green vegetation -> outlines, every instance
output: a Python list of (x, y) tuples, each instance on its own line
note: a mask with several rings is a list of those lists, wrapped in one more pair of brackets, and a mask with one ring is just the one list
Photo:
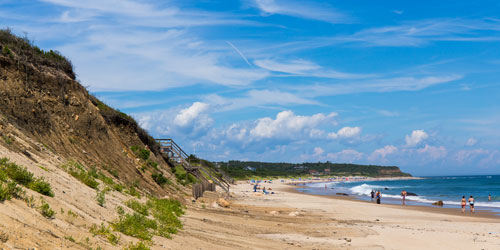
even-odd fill
[(152, 176), (153, 179), (158, 185), (163, 186), (168, 183), (169, 183), (169, 180), (161, 173), (153, 173)]
[(132, 148), (131, 149), (137, 157), (145, 161), (148, 160), (151, 152), (148, 150), (139, 146), (135, 145), (130, 147)]
[(126, 193), (132, 196), (136, 197), (140, 199), (141, 197), (141, 196), (140, 192), (136, 190), (135, 186), (131, 185), (133, 186), (130, 186), (126, 191), (125, 189), (125, 193)]
[(96, 197), (96, 201), (97, 201), (99, 206), (104, 207), (105, 203), (105, 191), (98, 191)]
[(401, 172), (399, 168), (395, 166), (358, 165), (356, 164), (341, 164), (326, 162), (294, 164), (290, 163), (278, 163), (256, 162), (232, 161), (220, 163), (222, 169), (232, 177), (236, 179), (265, 178), (279, 178), (277, 177), (289, 178), (311, 176), (311, 170), (317, 174), (315, 175), (332, 176), (357, 176), (380, 177), (394, 177), (411, 176), (410, 174)]
[(116, 191), (121, 192), (123, 191), (124, 187), (123, 185), (119, 184), (113, 184), (112, 188)]
[(70, 161), (64, 165), (63, 164), (63, 168), (67, 170), (72, 176), (79, 180), (86, 185), (94, 189), (98, 188), (99, 184), (96, 180), (97, 175), (95, 172), (95, 170), (87, 171), (85, 169), (80, 163), (74, 161)]
[(65, 236), (64, 238), (67, 240), (72, 241), (70, 242), (75, 242), (75, 239), (71, 236)]
[(51, 209), (49, 204), (47, 203), (42, 199), (42, 201), (41, 199), (42, 205), (40, 207), (40, 211), (43, 216), (49, 219), (53, 219), (56, 213), (55, 211)]
[(20, 187), (15, 183), (11, 181), (0, 181), (0, 202), (2, 202), (6, 200), (10, 200), (12, 198), (19, 198), (23, 195), (22, 188)]
[(120, 216), (118, 220), (112, 224), (113, 229), (122, 233), (126, 235), (134, 237), (145, 240), (151, 240), (153, 233), (157, 228), (157, 224), (154, 220), (150, 219), (143, 215), (136, 213), (132, 214), (125, 214)]
[(113, 245), (114, 245), (118, 244), (119, 240), (119, 236), (116, 236), (118, 235), (112, 233), (109, 226), (105, 226), (102, 222), (100, 226), (98, 226), (95, 224), (94, 223), (90, 229), (90, 231), (94, 236), (98, 235), (104, 237)]
[[(179, 201), (168, 199), (161, 199), (151, 198), (146, 204), (142, 204), (136, 201), (131, 201), (127, 202), (127, 206), (131, 207), (135, 212), (132, 214), (126, 214), (123, 212), (120, 214), (119, 219), (112, 224), (114, 230), (124, 233), (124, 234), (144, 240), (151, 240), (152, 236), (156, 235), (169, 238), (171, 234), (176, 233), (178, 229), (182, 227), (182, 225), (178, 217), (184, 213), (183, 208)], [(148, 218), (148, 214), (152, 215), (154, 219)]]
[(129, 245), (125, 248), (123, 249), (127, 250), (150, 250), (149, 243), (146, 243), (142, 241), (140, 241), (135, 244), (131, 243), (129, 243)]
[[(5, 182), (8, 186), (4, 189), (10, 192), (11, 196), (17, 192), (16, 185), (13, 184), (20, 184), (41, 194), (52, 197), (54, 196), (54, 194), (49, 183), (42, 178), (35, 178), (34, 175), (25, 168), (11, 162), (6, 158), (0, 158), (0, 181)], [(9, 178), (12, 182), (8, 181)], [(3, 182), (1, 185), (3, 186)]]
[(125, 204), (126, 206), (130, 208), (136, 212), (145, 216), (148, 216), (149, 214), (149, 206), (148, 208), (147, 204), (143, 204), (135, 200), (128, 200)]
[(12, 59), (16, 56), (24, 64), (28, 59), (33, 65), (48, 66), (60, 69), (69, 75), (73, 79), (75, 79), (75, 75), (73, 71), (73, 67), (71, 61), (64, 57), (57, 51), (49, 50), (51, 51), (45, 51), (36, 46), (34, 46), (30, 40), (26, 37), (21, 38), (13, 34), (10, 29), (0, 29), (0, 48), (4, 56), (7, 56)]
[(180, 165), (175, 165), (175, 167), (173, 170), (173, 171), (178, 182), (185, 186), (191, 183), (196, 183), (197, 181), (196, 177), (191, 174), (187, 173), (185, 169)]
[(9, 136), (5, 135), (2, 135), (2, 138), (7, 145), (11, 145), (13, 142), (13, 138), (12, 140)]

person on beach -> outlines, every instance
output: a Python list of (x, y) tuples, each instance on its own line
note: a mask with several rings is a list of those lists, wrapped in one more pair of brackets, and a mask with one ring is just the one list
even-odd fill
[(488, 201), (491, 201), (491, 194), (489, 194), (488, 197)]
[(373, 189), (371, 192), (371, 200), (373, 201), (375, 195), (375, 191)]
[(469, 199), (468, 200), (470, 207), (470, 212), (473, 213), (474, 213), (474, 199), (472, 195), (471, 195)]
[(259, 185), (255, 184), (253, 188), (254, 188), (254, 192), (257, 192), (257, 186)]
[(464, 213), (465, 212), (466, 202), (465, 196), (463, 196), (461, 202), (462, 209), (462, 213)]
[(267, 192), (265, 187), (263, 187), (263, 192), (264, 194), (268, 194), (268, 192)]
[(405, 205), (405, 201), (407, 194), (407, 193), (404, 189), (401, 193), (403, 205)]
[(377, 204), (381, 204), (381, 193), (379, 189), (376, 194), (376, 200)]

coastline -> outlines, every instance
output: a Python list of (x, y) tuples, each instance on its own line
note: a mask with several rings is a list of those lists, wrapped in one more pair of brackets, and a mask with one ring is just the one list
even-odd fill
[(408, 205), (385, 203), (380, 204), (376, 204), (373, 202), (356, 198), (355, 196), (328, 195), (312, 194), (302, 192), (297, 190), (301, 186), (289, 186), (288, 190), (284, 189), (285, 192), (295, 193), (300, 194), (321, 197), (325, 197), (330, 199), (347, 200), (351, 201), (364, 203), (369, 204), (373, 204), (381, 206), (386, 206), (395, 208), (412, 210), (447, 215), (468, 216), (477, 218), (477, 217), (493, 219), (500, 219), (500, 215), (494, 212), (484, 208), (478, 209), (477, 208), (474, 214), (470, 213), (468, 205), (465, 213), (461, 212), (460, 208), (439, 207), (426, 204), (418, 205)]
[(206, 196), (190, 204), (186, 214), (183, 218), (184, 228), (179, 234), (174, 236), (167, 248), (174, 249), (346, 249), (498, 249), (500, 245), (499, 218), (490, 213), (479, 212), (473, 215), (461, 213), (459, 209), (453, 209), (371, 203), (346, 197), (331, 197), (301, 193), (285, 183), (262, 183), (268, 190), (275, 193), (266, 195), (261, 192), (254, 193), (250, 182), (239, 182), (231, 187), (230, 206), (221, 208), (210, 195), (216, 195), (209, 192)]

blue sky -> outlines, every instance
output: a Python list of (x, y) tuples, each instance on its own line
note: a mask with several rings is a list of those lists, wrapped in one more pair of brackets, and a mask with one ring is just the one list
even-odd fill
[(216, 1), (81, 0), (5, 0), (0, 3), (0, 22), (20, 35), (26, 35), (42, 48), (59, 50), (73, 61), (79, 81), (93, 93), (110, 105), (132, 115), (155, 137), (172, 137), (188, 151), (211, 160), (227, 160), (231, 159), (282, 162), (322, 161), (393, 165), (418, 175), (461, 174), (500, 174), (500, 69), (500, 4), (496, 1), (345, 1), (252, 0)]

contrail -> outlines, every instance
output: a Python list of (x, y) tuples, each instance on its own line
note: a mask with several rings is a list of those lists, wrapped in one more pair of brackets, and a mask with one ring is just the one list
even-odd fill
[(241, 56), (241, 58), (250, 66), (252, 66), (250, 62), (248, 60), (246, 56), (235, 46), (230, 42), (229, 41), (225, 41)]

